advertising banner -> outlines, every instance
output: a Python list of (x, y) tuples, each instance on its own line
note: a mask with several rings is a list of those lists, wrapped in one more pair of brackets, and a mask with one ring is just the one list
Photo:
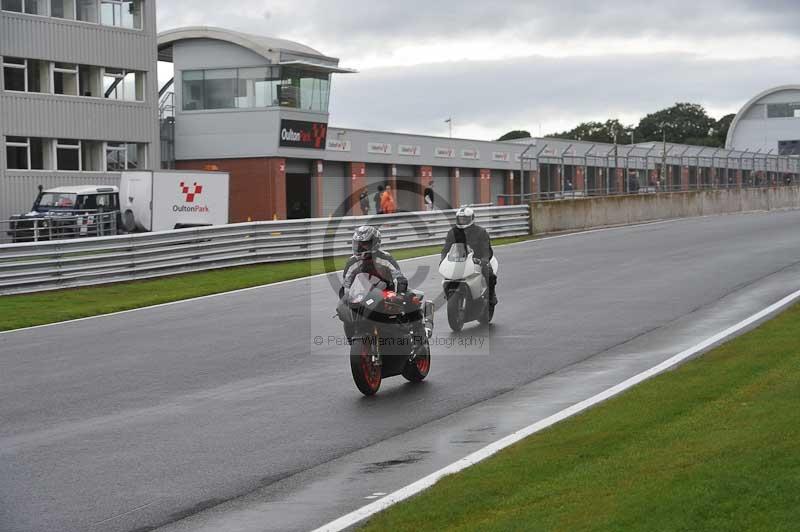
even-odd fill
[(314, 149), (323, 150), (326, 146), (327, 124), (323, 123), (291, 120), (283, 119), (281, 122), (279, 142), (279, 146), (284, 147)]

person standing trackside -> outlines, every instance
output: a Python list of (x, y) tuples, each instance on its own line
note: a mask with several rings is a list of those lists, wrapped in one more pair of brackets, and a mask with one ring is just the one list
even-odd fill
[(382, 185), (378, 185), (377, 190), (373, 198), (375, 206), (376, 212), (377, 215), (383, 214), (381, 202), (382, 202), (382, 196), (384, 191), (384, 187)]
[(434, 211), (434, 193), (433, 189), (434, 183), (432, 180), (424, 191), (423, 196), (424, 194), (424, 201), (427, 211)]
[(359, 201), (361, 212), (361, 214), (365, 216), (369, 214), (369, 202), (368, 193), (366, 188), (364, 188), (361, 193), (359, 197)]
[(381, 208), (382, 214), (393, 214), (397, 212), (395, 201), (392, 194), (391, 186), (387, 184), (383, 193), (381, 197)]

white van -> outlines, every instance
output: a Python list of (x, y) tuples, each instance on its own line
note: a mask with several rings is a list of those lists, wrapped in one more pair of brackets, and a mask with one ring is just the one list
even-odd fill
[(229, 174), (224, 172), (182, 171), (178, 170), (161, 170), (157, 171), (123, 171), (119, 188), (122, 224), (126, 231), (159, 231), (179, 228), (229, 224)]

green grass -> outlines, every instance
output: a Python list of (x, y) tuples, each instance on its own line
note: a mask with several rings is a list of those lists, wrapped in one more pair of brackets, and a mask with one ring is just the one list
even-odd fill
[(800, 531), (800, 305), (770, 322), (696, 360), (645, 383), (616, 398), (527, 439), (464, 472), (444, 478), (431, 489), (375, 517), (362, 529), (366, 531), (514, 531), (742, 531)]
[[(185, 274), (157, 279), (22, 295), (0, 297), (0, 331), (16, 329), (126, 310), (283, 281), (342, 269), (347, 258), (339, 257), (328, 261), (318, 259), (248, 266)], [(440, 245), (391, 251), (398, 260), (439, 253)], [(515, 237), (496, 240), (495, 246), (527, 240), (531, 237)]]

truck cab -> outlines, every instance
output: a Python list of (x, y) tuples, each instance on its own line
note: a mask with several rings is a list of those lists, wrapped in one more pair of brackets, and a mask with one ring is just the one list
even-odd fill
[(40, 184), (39, 192), (30, 212), (11, 217), (8, 233), (14, 242), (25, 242), (71, 238), (81, 236), (103, 236), (116, 233), (116, 229), (119, 225), (119, 189), (115, 186), (94, 186), (90, 185), (61, 187), (45, 190)]

